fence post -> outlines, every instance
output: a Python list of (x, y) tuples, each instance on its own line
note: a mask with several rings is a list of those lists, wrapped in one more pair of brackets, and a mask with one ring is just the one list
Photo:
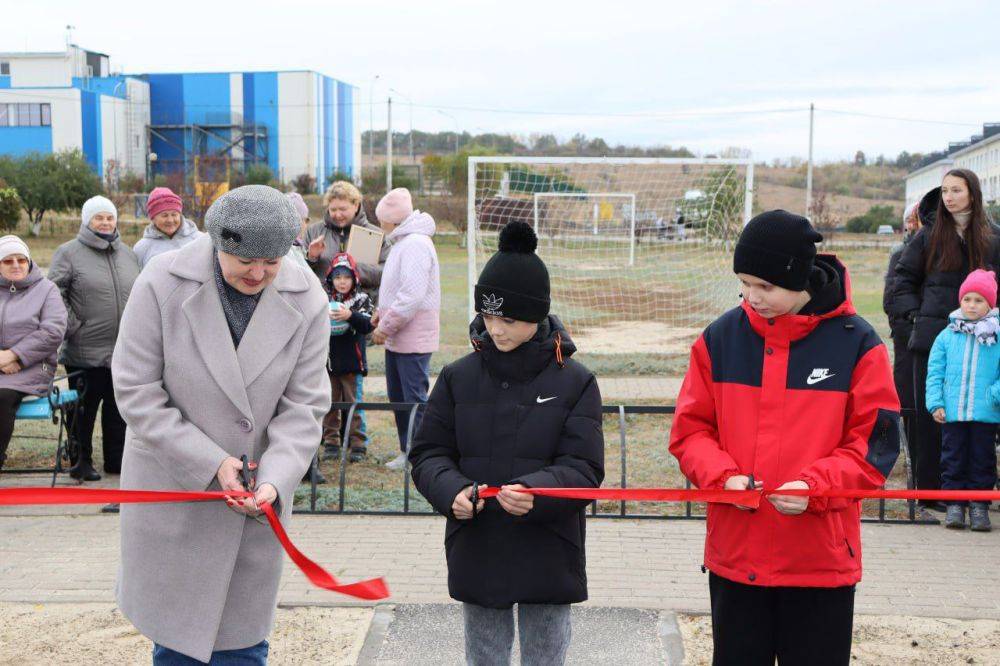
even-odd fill
[(407, 438), (405, 454), (406, 456), (403, 467), (404, 505), (403, 514), (409, 513), (409, 464), (408, 459), (411, 448), (414, 431), (417, 412), (421, 403), (416, 403), (411, 406), (407, 429)]
[(347, 412), (345, 433), (348, 437), (342, 438), (341, 445), (339, 479), (339, 488), (338, 511), (344, 513), (347, 458), (347, 451), (349, 444), (351, 425), (358, 403), (352, 403)]
[[(624, 405), (619, 405), (620, 457), (620, 472), (621, 476), (620, 483), (620, 487), (624, 490), (627, 486), (627, 467), (626, 444), (626, 414)], [(621, 499), (620, 506), (620, 516), (626, 516), (626, 501)]]

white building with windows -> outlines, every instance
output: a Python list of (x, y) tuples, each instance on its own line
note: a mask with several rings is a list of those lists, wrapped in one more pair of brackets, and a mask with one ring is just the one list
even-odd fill
[(909, 173), (906, 178), (906, 205), (919, 201), (926, 192), (940, 185), (946, 171), (955, 168), (969, 169), (977, 174), (981, 184), (984, 203), (1000, 203), (1000, 123), (988, 123), (983, 125), (983, 132), (965, 141), (950, 144), (947, 157)]
[(109, 56), (72, 45), (62, 52), (32, 52), (0, 53), (0, 154), (18, 156), (33, 152), (45, 153), (78, 148), (102, 179), (111, 172), (145, 174), (148, 149), (147, 131), (150, 115), (149, 84), (141, 78), (110, 74)]
[(985, 203), (996, 202), (1000, 197), (1000, 131), (953, 153), (949, 156), (954, 162), (954, 168), (964, 168), (974, 171), (979, 177), (983, 193), (983, 198)]
[(905, 205), (908, 208), (911, 204), (919, 202), (924, 195), (929, 191), (940, 185), (945, 173), (953, 167), (953, 160), (949, 157), (936, 161), (912, 172), (906, 176)]

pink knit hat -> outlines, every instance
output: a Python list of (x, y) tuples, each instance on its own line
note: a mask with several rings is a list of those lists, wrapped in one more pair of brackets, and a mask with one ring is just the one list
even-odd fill
[(152, 190), (148, 196), (146, 208), (147, 212), (147, 217), (151, 219), (161, 212), (168, 211), (173, 211), (182, 212), (182, 199), (170, 189), (166, 187), (157, 187)]
[(387, 193), (378, 203), (376, 209), (376, 218), (381, 222), (394, 225), (399, 225), (404, 221), (414, 212), (411, 195), (407, 188), (396, 188)]
[(309, 216), (309, 209), (302, 196), (296, 192), (290, 192), (285, 195), (295, 208), (301, 219), (307, 219)]
[(997, 283), (996, 278), (993, 272), (981, 269), (978, 269), (971, 272), (962, 284), (959, 291), (959, 297), (960, 301), (967, 293), (973, 292), (978, 294), (984, 298), (992, 308), (996, 308), (997, 298)]

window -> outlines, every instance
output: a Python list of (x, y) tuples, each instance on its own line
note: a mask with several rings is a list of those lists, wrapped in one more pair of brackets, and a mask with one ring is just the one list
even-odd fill
[(21, 103), (17, 104), (0, 104), (0, 127), (51, 126), (51, 105), (47, 103)]
[(10, 63), (5, 61), (0, 63), (0, 76), (10, 76)]

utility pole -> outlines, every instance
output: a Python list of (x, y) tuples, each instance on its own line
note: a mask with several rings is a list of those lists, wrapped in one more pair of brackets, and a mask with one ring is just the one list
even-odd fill
[(389, 192), (392, 188), (393, 143), (392, 118), (392, 99), (390, 96), (387, 101), (387, 128), (386, 141), (387, 145), (386, 154), (386, 191)]
[(369, 134), (369, 160), (370, 168), (374, 166), (373, 134), (374, 133), (373, 122), (373, 91), (375, 83), (379, 78), (379, 75), (375, 75), (371, 82), (369, 90), (369, 107), (370, 111)]
[(806, 192), (806, 202), (805, 217), (810, 217), (812, 198), (813, 162), (813, 148), (814, 126), (814, 104), (811, 102), (809, 113), (809, 134), (808, 157), (807, 169)]

